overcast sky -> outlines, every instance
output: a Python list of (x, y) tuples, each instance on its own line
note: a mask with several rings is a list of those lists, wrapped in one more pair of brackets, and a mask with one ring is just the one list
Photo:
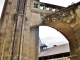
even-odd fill
[[(44, 43), (50, 47), (54, 45), (61, 45), (62, 44), (68, 43), (67, 39), (59, 32), (57, 30), (53, 29), (54, 28), (48, 27), (48, 26), (41, 26), (41, 27), (39, 27), (40, 29), (39, 29), (40, 31), (39, 31), (40, 33), (39, 33), (40, 38), (43, 44)], [(72, 4), (73, 1), (74, 3), (79, 2), (79, 0), (40, 0), (41, 2), (50, 3), (50, 4), (60, 5), (60, 6), (63, 6), (66, 7)], [(0, 0), (0, 14), (1, 14), (3, 6), (5, 0)], [(1, 15), (0, 15), (1, 16)]]
[(66, 7), (70, 5), (74, 2), (75, 3), (79, 2), (80, 0), (41, 0), (39, 1), (44, 2), (52, 4), (58, 5)]
[(68, 43), (68, 40), (58, 31), (53, 28), (46, 26), (40, 26), (39, 29), (39, 35), (42, 42), (43, 43), (44, 43), (50, 47), (52, 47), (54, 45), (60, 45)]
[(1, 15), (2, 9), (4, 4), (4, 0), (0, 0), (0, 17)]

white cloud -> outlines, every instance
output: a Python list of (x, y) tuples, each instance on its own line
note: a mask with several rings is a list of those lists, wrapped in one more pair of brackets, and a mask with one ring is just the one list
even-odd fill
[(39, 35), (42, 42), (43, 43), (44, 43), (50, 47), (52, 47), (50, 46), (57, 44), (55, 45), (59, 45), (63, 44), (68, 43), (68, 40), (58, 31), (53, 28), (46, 26), (40, 26), (39, 29)]
[(0, 6), (3, 5), (5, 0), (0, 0)]
[(64, 37), (62, 38), (45, 38), (40, 40), (48, 46), (48, 47), (52, 47), (54, 45), (60, 45), (68, 43), (68, 39), (67, 41)]
[(75, 2), (79, 2), (79, 0), (41, 0), (39, 1), (44, 2), (57, 5), (68, 7), (66, 6), (71, 5), (72, 2), (77, 3)]
[(5, 0), (0, 0), (0, 18), (1, 16), (1, 15), (4, 3)]
[(55, 38), (59, 37), (63, 37), (62, 34), (59, 34), (61, 33), (53, 28), (46, 26), (42, 26), (38, 28), (40, 28), (40, 37), (44, 38), (47, 37), (57, 37)]
[(1, 17), (2, 9), (3, 8), (2, 5), (0, 5), (0, 15)]

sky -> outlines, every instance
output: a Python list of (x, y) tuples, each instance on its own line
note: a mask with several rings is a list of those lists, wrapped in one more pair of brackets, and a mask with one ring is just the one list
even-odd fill
[[(43, 44), (44, 42), (47, 46), (52, 47), (54, 45), (60, 45), (68, 43), (68, 40), (58, 31), (53, 28), (46, 26), (40, 26), (39, 29), (39, 35), (42, 42)], [(62, 6), (66, 7), (70, 5), (74, 2), (75, 3), (79, 2), (79, 0), (40, 0), (40, 2), (43, 2), (56, 5)], [(6, 0), (0, 0), (0, 15), (1, 17), (1, 13), (3, 8), (4, 2)]]
[(4, 3), (5, 0), (0, 0), (0, 18), (1, 16), (1, 15)]
[(60, 45), (68, 43), (68, 41), (60, 32), (53, 28), (46, 26), (40, 26), (39, 29), (39, 33), (40, 39), (43, 44), (45, 43), (48, 47), (52, 47), (54, 45)]
[(39, 1), (44, 2), (57, 5), (66, 7), (70, 5), (74, 2), (75, 3), (79, 2), (80, 0), (41, 0)]

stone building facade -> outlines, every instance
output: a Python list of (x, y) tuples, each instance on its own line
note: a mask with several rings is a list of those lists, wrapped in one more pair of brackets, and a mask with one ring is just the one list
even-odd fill
[[(38, 48), (39, 38), (39, 34), (40, 33), (36, 33), (36, 31), (38, 32), (38, 29), (40, 25), (44, 25), (49, 26), (53, 28), (54, 28), (59, 31), (66, 37), (69, 42), (70, 46), (70, 55), (73, 56), (69, 59), (74, 60), (80, 60), (80, 2), (74, 4), (67, 7), (65, 7), (54, 5), (49, 4), (45, 3), (39, 2), (39, 0), (5, 0), (5, 2), (1, 18), (0, 23), (0, 60), (38, 60)], [(49, 9), (50, 10), (46, 10), (47, 6)], [(40, 9), (40, 7), (43, 7), (43, 9)], [(55, 11), (51, 10), (54, 9), (55, 9)]]

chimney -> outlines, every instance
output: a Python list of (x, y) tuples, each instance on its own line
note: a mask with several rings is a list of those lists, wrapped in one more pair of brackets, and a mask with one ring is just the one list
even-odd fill
[(57, 47), (57, 45), (53, 45), (53, 47)]

